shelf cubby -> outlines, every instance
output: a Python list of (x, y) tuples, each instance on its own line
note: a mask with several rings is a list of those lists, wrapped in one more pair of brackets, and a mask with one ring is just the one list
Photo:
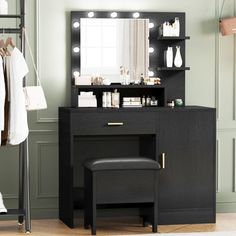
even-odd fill
[[(96, 95), (98, 107), (102, 107), (102, 100), (103, 92), (114, 92), (115, 88), (120, 94), (120, 107), (123, 107), (121, 106), (123, 99), (123, 97), (140, 97), (142, 98), (143, 96), (147, 97), (147, 96), (151, 97), (153, 96), (157, 98), (158, 102), (158, 106), (164, 107), (166, 104), (165, 90), (165, 86), (159, 85), (79, 85), (73, 85), (74, 89), (77, 95), (81, 92), (87, 92), (91, 91)], [(76, 106), (78, 107), (78, 100)]]

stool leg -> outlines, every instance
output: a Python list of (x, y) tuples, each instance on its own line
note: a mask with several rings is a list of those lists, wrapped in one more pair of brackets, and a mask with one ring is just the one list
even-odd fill
[(152, 232), (155, 233), (157, 232), (158, 218), (158, 207), (157, 203), (154, 202), (153, 211), (153, 221), (152, 228)]
[(92, 179), (92, 175), (90, 171), (86, 168), (84, 170), (84, 227), (85, 229), (89, 229), (92, 221), (91, 219), (92, 213), (92, 195), (91, 197), (92, 191), (92, 186), (93, 182)]
[(91, 212), (91, 221), (92, 221), (91, 225), (91, 229), (92, 235), (96, 235), (96, 173), (93, 173), (92, 180), (92, 202), (91, 207), (92, 205)]

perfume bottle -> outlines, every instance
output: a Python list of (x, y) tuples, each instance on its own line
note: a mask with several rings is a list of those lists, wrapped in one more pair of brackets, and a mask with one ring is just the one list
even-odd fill
[(102, 107), (106, 108), (107, 106), (107, 92), (103, 92), (102, 101)]
[(127, 85), (131, 84), (130, 83), (130, 75), (129, 70), (126, 70), (125, 75), (126, 86)]
[(145, 107), (146, 105), (146, 99), (144, 95), (143, 94), (142, 101), (142, 106)]
[(115, 88), (114, 93), (112, 93), (112, 107), (117, 108), (121, 107), (120, 106), (120, 93), (117, 92), (117, 88), (116, 90)]

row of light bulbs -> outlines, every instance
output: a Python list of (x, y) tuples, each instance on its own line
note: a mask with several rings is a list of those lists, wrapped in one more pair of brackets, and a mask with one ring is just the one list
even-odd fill
[[(73, 24), (73, 28), (78, 29), (80, 25), (81, 24), (77, 21), (76, 20)], [(154, 23), (150, 22), (149, 25), (150, 30), (152, 27), (153, 29), (155, 25), (154, 24)]]
[[(77, 54), (80, 52), (80, 48), (78, 46), (74, 46), (76, 47), (73, 47), (73, 51), (76, 55)], [(150, 54), (154, 53), (155, 49), (153, 47), (149, 47), (149, 52)]]
[[(73, 72), (74, 79), (75, 78), (76, 78), (80, 76), (80, 72), (76, 70), (76, 71)], [(148, 74), (150, 77), (154, 76), (154, 72), (153, 71), (149, 71)]]
[[(78, 29), (80, 25), (79, 21), (74, 21), (73, 23), (73, 27), (74, 29)], [(118, 14), (117, 12), (113, 12), (110, 14), (111, 18), (115, 18), (119, 15)], [(139, 12), (135, 12), (134, 14), (133, 12), (133, 18), (138, 18), (140, 17), (140, 13)], [(93, 18), (95, 14), (93, 13), (95, 12), (89, 12), (88, 15), (89, 18)], [(149, 25), (150, 30), (152, 27), (153, 29), (155, 25), (154, 24), (154, 23), (150, 22)]]
[[(119, 15), (118, 14), (117, 12), (114, 12), (110, 13), (110, 15), (111, 18), (115, 18)], [(139, 18), (140, 17), (140, 13), (139, 12), (135, 12), (134, 14), (133, 12), (133, 18)], [(89, 18), (93, 18), (95, 15), (95, 13), (94, 12), (90, 12), (87, 14)]]
[[(73, 24), (73, 28), (78, 29), (80, 25), (81, 24), (77, 21), (74, 21)], [(75, 46), (74, 48), (73, 46), (73, 52), (77, 54), (78, 54), (80, 50), (79, 47)], [(117, 12), (113, 12), (110, 14), (112, 18), (116, 18), (118, 16)], [(138, 18), (140, 15), (140, 13), (136, 12), (134, 14), (133, 12), (133, 17), (136, 18)], [(88, 17), (92, 18), (93, 16), (94, 18), (94, 12), (89, 12), (88, 15)], [(153, 28), (154, 27), (154, 23), (150, 22), (149, 24), (149, 28)], [(154, 48), (150, 47), (149, 49), (149, 53), (153, 53), (154, 52)]]

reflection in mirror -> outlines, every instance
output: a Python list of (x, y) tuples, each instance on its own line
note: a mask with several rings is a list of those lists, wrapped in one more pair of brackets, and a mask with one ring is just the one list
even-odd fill
[(80, 23), (81, 41), (80, 49), (81, 63), (81, 76), (86, 76), (99, 75), (108, 79), (112, 82), (117, 83), (121, 82), (120, 75), (120, 68), (121, 66), (129, 72), (131, 81), (139, 81), (142, 73), (144, 76), (148, 76), (149, 59), (149, 19), (94, 19), (82, 18)]

